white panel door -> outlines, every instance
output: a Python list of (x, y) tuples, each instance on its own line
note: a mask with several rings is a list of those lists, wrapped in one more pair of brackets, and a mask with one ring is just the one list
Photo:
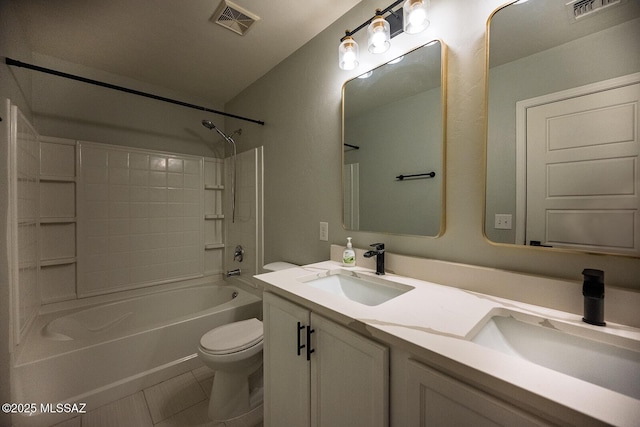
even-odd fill
[(638, 214), (640, 203), (638, 192), (640, 177), (638, 162), (640, 144), (638, 140), (640, 85), (637, 83), (527, 108), (526, 120), (527, 156), (527, 197), (526, 242), (537, 241), (544, 245), (617, 253), (640, 254), (640, 222)]

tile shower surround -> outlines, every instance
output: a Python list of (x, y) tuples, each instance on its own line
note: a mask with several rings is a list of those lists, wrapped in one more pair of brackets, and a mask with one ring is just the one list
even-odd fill
[(162, 154), (83, 142), (80, 146), (81, 170), (78, 185), (79, 249), (78, 272), (78, 296), (87, 296), (143, 286), (164, 281), (198, 276), (202, 274), (203, 222), (203, 159), (199, 157)]

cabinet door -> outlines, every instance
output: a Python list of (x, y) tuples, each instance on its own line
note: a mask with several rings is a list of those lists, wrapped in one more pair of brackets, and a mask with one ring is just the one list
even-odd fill
[(464, 426), (482, 427), (487, 426), (517, 426), (522, 427), (547, 425), (542, 421), (526, 413), (511, 405), (470, 386), (410, 359), (407, 364), (407, 384), (408, 414), (407, 418), (409, 426), (449, 426), (453, 427)]
[(311, 427), (379, 427), (388, 426), (389, 414), (388, 394), (389, 368), (389, 353), (388, 348), (312, 313), (311, 320), (314, 332), (311, 339), (314, 351), (311, 358)]
[[(298, 357), (298, 332), (302, 346), (306, 344), (306, 327), (309, 323), (309, 311), (265, 291), (263, 299), (264, 339), (264, 376), (265, 386), (264, 409), (264, 423), (266, 427), (297, 426), (308, 426), (310, 418), (310, 365), (306, 357), (306, 348), (302, 348)], [(298, 322), (303, 326), (303, 330), (298, 331)]]

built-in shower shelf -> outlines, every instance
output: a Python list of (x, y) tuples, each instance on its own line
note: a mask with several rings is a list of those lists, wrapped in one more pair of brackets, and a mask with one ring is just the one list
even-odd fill
[(77, 262), (77, 258), (75, 257), (71, 257), (69, 258), (51, 259), (45, 260), (41, 260), (40, 265), (41, 267), (54, 266), (62, 265), (73, 264)]
[(76, 218), (69, 217), (59, 218), (52, 217), (50, 218), (40, 218), (40, 223), (43, 224), (65, 224), (78, 222)]
[(211, 244), (205, 244), (205, 250), (209, 250), (220, 249), (224, 248), (224, 244), (222, 243), (215, 243)]
[(204, 189), (205, 188), (207, 190), (224, 190), (224, 185), (205, 185)]
[(222, 214), (205, 214), (204, 219), (207, 220), (215, 220), (224, 219), (224, 215)]
[(44, 175), (40, 175), (40, 181), (53, 182), (75, 182), (76, 180), (75, 176), (62, 176)]

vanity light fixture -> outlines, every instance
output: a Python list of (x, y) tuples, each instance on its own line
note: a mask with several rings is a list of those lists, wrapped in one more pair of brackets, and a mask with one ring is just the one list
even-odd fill
[[(344, 70), (351, 70), (356, 68), (359, 63), (358, 53), (359, 55), (358, 45), (352, 36), (366, 26), (368, 35), (368, 50), (372, 53), (384, 53), (390, 48), (390, 39), (403, 32), (411, 34), (416, 34), (426, 29), (429, 24), (427, 17), (427, 4), (429, 0), (397, 0), (384, 9), (377, 9), (375, 15), (352, 31), (346, 29), (345, 36), (340, 39), (339, 52), (339, 67)], [(393, 9), (404, 2), (403, 6), (394, 11)]]

